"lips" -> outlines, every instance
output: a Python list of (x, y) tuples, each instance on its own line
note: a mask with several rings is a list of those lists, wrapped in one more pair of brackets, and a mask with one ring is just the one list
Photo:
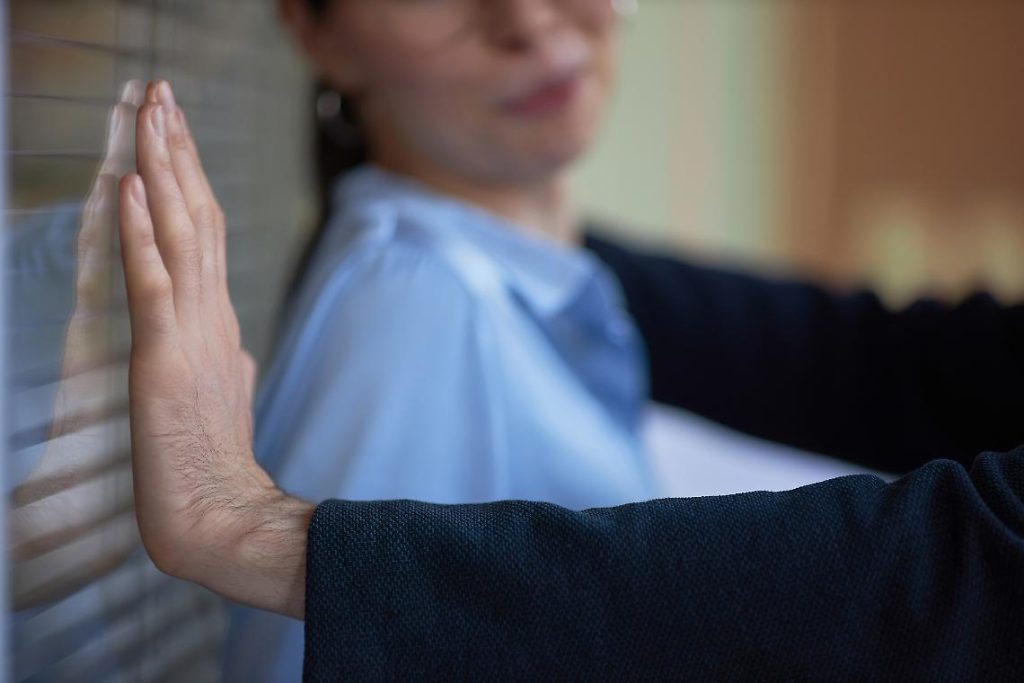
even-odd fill
[(502, 109), (511, 114), (531, 118), (548, 116), (559, 113), (569, 107), (575, 98), (582, 82), (582, 76), (578, 71), (570, 74), (548, 80), (530, 89), (524, 94), (507, 101), (502, 105)]

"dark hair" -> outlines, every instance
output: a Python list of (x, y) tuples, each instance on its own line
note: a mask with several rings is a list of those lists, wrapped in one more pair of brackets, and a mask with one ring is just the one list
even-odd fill
[[(297, 262), (286, 293), (285, 308), (291, 304), (302, 285), (317, 250), (321, 243), (331, 211), (331, 188), (340, 177), (369, 159), (369, 150), (356, 109), (350, 99), (336, 93), (327, 83), (319, 82), (313, 89), (308, 109), (314, 131), (312, 155), (315, 167), (317, 217), (309, 238)], [(322, 14), (331, 0), (307, 0), (314, 14)], [(336, 98), (334, 110), (325, 112), (323, 104), (325, 97)]]
[(314, 13), (321, 13), (326, 7), (330, 0), (309, 0), (310, 7)]

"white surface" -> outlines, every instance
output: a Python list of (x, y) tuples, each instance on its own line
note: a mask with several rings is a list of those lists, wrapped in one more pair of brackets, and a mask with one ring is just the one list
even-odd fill
[(644, 439), (667, 497), (690, 497), (727, 494), (759, 490), (781, 491), (849, 474), (868, 473), (892, 479), (892, 475), (870, 471), (839, 460), (786, 447), (739, 433), (689, 413), (655, 405), (649, 410), (644, 427)]

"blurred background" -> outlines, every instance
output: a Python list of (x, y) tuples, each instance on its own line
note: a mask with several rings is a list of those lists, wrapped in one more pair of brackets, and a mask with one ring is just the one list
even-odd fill
[(648, 0), (626, 31), (621, 88), (603, 142), (579, 174), (579, 189), (586, 206), (641, 237), (687, 252), (812, 275), (844, 286), (869, 283), (895, 303), (926, 293), (955, 297), (982, 286), (1012, 297), (1024, 292), (1024, 270), (1019, 267), (1024, 248), (1024, 93), (1022, 88), (1024, 4), (1010, 0), (902, 2)]
[[(109, 190), (97, 169), (116, 174), (131, 158), (130, 139), (111, 110), (129, 79), (169, 78), (191, 119), (213, 184), (229, 218), (232, 289), (249, 348), (265, 362), (279, 300), (295, 256), (317, 217), (312, 184), (313, 87), (280, 28), (272, 0), (9, 0), (4, 94), (4, 204), (0, 279), (6, 304), (0, 401), (7, 524), (4, 563), (9, 585), (4, 668), (12, 680), (216, 680), (223, 607), (207, 593), (160, 576), (141, 553), (134, 528), (125, 418), (127, 338)], [(646, 0), (625, 27), (620, 83), (603, 138), (575, 175), (577, 197), (588, 213), (628, 239), (693, 258), (741, 265), (753, 270), (813, 277), (837, 287), (872, 286), (895, 306), (922, 295), (956, 298), (983, 287), (1010, 301), (1024, 296), (1024, 88), (1024, 3), (1013, 0), (931, 0), (927, 2)], [(846, 465), (747, 439), (686, 415), (655, 412), (647, 432), (656, 460), (678, 495), (794, 486), (850, 470)]]

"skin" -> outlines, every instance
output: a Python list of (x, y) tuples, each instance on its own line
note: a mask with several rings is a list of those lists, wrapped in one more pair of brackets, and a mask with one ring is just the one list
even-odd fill
[[(128, 467), (117, 454), (113, 464), (107, 444), (116, 443), (116, 423), (106, 418), (110, 406), (96, 398), (109, 395), (109, 376), (98, 370), (110, 363), (113, 354), (108, 321), (110, 282), (109, 259), (113, 252), (118, 179), (134, 165), (134, 116), (144, 97), (143, 84), (133, 80), (125, 85), (118, 103), (111, 108), (106, 145), (96, 178), (83, 207), (76, 248), (75, 302), (65, 331), (63, 364), (52, 413), (53, 421), (42, 459), (11, 493), (12, 505), (8, 513), (9, 548), (12, 556), (10, 594), (13, 607), (20, 610), (60, 600), (121, 563), (138, 543), (130, 521), (131, 499), (118, 484)], [(98, 500), (89, 484), (98, 480), (117, 492)], [(85, 549), (73, 542), (89, 535), (96, 540)]]
[[(132, 332), (129, 386), (135, 509), (142, 541), (157, 567), (173, 576), (197, 583), (231, 600), (298, 618), (304, 617), (306, 539), (314, 505), (283, 494), (253, 458), (251, 404), (255, 365), (242, 348), (237, 318), (228, 295), (224, 216), (206, 178), (191, 134), (167, 82), (150, 83), (136, 123), (137, 172), (123, 176), (119, 189), (121, 245)], [(375, 161), (446, 193), (479, 205), (526, 227), (567, 242), (574, 238), (566, 188), (566, 169), (590, 144), (609, 87), (614, 49), (614, 23), (609, 3), (592, 0), (499, 0), (478, 3), (482, 11), (470, 32), (440, 41), (412, 11), (414, 0), (348, 0), (336, 3), (323, 22), (310, 16), (304, 0), (281, 0), (283, 14), (312, 60), (335, 87), (356, 97), (369, 131)], [(579, 80), (569, 104), (543, 116), (512, 116), (503, 108), (563, 72), (568, 64)]]
[[(375, 163), (415, 178), (431, 187), (493, 211), (520, 226), (569, 242), (575, 241), (575, 222), (567, 189), (567, 175), (572, 163), (592, 145), (613, 81), (616, 53), (616, 17), (609, 0), (334, 0), (323, 15), (313, 16), (306, 0), (280, 0), (282, 16), (315, 69), (328, 83), (357, 102)], [(541, 115), (522, 115), (509, 109), (540, 86), (568, 75), (575, 77), (575, 90), (567, 105)]]
[(313, 505), (284, 495), (253, 459), (251, 401), (256, 366), (241, 347), (238, 321), (228, 296), (224, 216), (208, 183), (184, 117), (167, 83), (151, 84), (137, 118), (137, 174), (127, 174), (120, 183), (119, 202), (122, 253), (132, 332), (129, 382), (132, 453), (136, 514), (142, 541), (157, 567), (170, 575), (200, 584), (231, 600), (300, 618), (304, 615), (305, 543)]

